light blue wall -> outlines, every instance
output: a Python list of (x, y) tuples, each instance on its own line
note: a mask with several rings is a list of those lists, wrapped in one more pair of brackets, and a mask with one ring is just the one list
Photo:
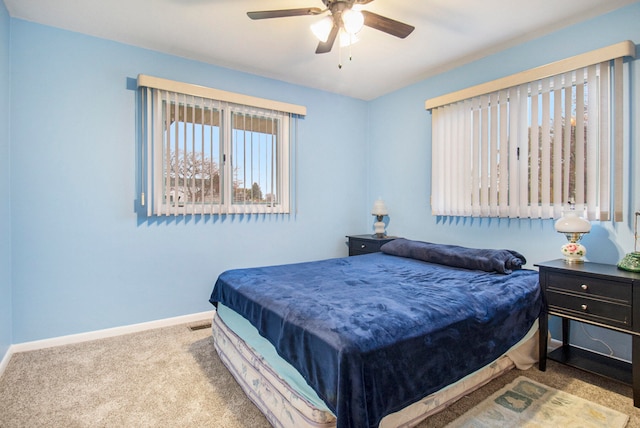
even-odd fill
[(4, 357), (12, 341), (12, 303), (11, 280), (11, 211), (10, 198), (11, 194), (10, 183), (10, 98), (10, 59), (9, 55), (10, 45), (10, 19), (3, 1), (0, 1), (0, 200), (3, 200), (0, 204), (0, 361)]
[[(640, 2), (625, 8), (482, 59), (389, 94), (370, 103), (370, 162), (369, 173), (370, 199), (382, 195), (390, 212), (388, 233), (412, 238), (477, 247), (508, 248), (518, 250), (527, 256), (531, 268), (534, 263), (560, 257), (559, 248), (566, 239), (554, 231), (553, 221), (525, 220), (473, 219), (468, 218), (445, 220), (431, 215), (429, 200), (431, 181), (430, 173), (431, 155), (431, 115), (423, 108), (426, 99), (512, 74), (521, 71), (628, 39), (640, 44)], [(615, 263), (633, 248), (633, 212), (640, 209), (640, 158), (639, 154), (640, 98), (640, 60), (631, 62), (630, 128), (627, 184), (625, 191), (628, 200), (624, 224), (594, 223), (592, 232), (583, 239), (590, 260), (605, 263)], [(630, 359), (630, 337), (596, 329), (598, 337), (604, 337), (615, 345), (618, 356)], [(591, 341), (580, 337), (581, 329), (575, 329), (577, 343), (583, 346), (594, 346)], [(401, 126), (387, 126), (397, 122)], [(607, 351), (599, 346), (598, 351)]]
[[(65, 31), (14, 19), (11, 26), (12, 83), (13, 279), (13, 342), (17, 343), (211, 310), (208, 298), (217, 275), (227, 268), (294, 262), (347, 255), (345, 234), (360, 233), (367, 224), (358, 214), (369, 203), (365, 201), (366, 102), (352, 99)], [(308, 115), (299, 123), (297, 215), (275, 217), (228, 216), (212, 219), (192, 218), (159, 222), (139, 222), (134, 210), (136, 196), (136, 92), (130, 82), (141, 73), (307, 106)]]

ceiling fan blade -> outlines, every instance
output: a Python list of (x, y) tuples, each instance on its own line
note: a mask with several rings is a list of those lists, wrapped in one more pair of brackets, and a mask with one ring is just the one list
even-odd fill
[(362, 13), (364, 17), (364, 25), (384, 32), (400, 38), (405, 38), (413, 31), (415, 27), (409, 25), (371, 12), (363, 10)]
[(248, 17), (254, 20), (274, 18), (297, 16), (314, 15), (318, 15), (324, 11), (319, 8), (311, 7), (313, 8), (307, 8), (289, 9), (281, 10), (261, 11), (247, 12)]
[(318, 46), (315, 53), (317, 54), (326, 53), (330, 52), (337, 36), (339, 28), (334, 24), (328, 37), (326, 42), (319, 42)]

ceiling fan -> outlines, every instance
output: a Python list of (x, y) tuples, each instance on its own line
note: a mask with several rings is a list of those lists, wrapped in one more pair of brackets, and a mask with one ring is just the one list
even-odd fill
[(319, 15), (329, 11), (331, 17), (329, 21), (325, 35), (321, 36), (314, 31), (320, 40), (316, 50), (317, 54), (330, 52), (340, 30), (350, 33), (355, 33), (364, 25), (400, 38), (405, 38), (414, 30), (413, 26), (364, 10), (354, 14), (353, 6), (367, 4), (374, 0), (321, 0), (327, 8), (323, 10), (316, 7), (248, 12), (247, 15), (254, 20), (296, 16)]

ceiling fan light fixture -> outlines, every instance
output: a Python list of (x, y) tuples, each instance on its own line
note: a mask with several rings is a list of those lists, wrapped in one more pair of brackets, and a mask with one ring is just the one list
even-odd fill
[[(336, 41), (343, 46), (349, 46), (357, 41), (356, 35), (365, 26), (369, 27), (399, 38), (406, 38), (416, 28), (412, 26), (361, 8), (361, 6), (369, 3), (374, 0), (321, 0), (327, 8), (323, 10), (317, 7), (254, 11), (247, 12), (248, 17), (253, 20), (258, 20), (276, 18), (304, 16), (326, 16), (310, 26), (311, 31), (319, 41), (315, 53), (322, 54), (330, 52)], [(324, 15), (328, 12), (329, 16)]]
[(342, 18), (345, 31), (350, 34), (355, 34), (362, 30), (364, 23), (364, 16), (359, 10), (349, 9), (342, 12)]
[(311, 25), (310, 28), (312, 32), (318, 40), (324, 43), (328, 40), (329, 35), (333, 26), (333, 20), (330, 16), (325, 16), (325, 17)]

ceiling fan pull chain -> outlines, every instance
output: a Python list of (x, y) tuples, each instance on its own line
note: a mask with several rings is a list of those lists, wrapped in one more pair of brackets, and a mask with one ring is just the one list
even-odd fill
[(352, 50), (353, 40), (353, 36), (350, 32), (349, 35), (349, 61), (352, 61)]

